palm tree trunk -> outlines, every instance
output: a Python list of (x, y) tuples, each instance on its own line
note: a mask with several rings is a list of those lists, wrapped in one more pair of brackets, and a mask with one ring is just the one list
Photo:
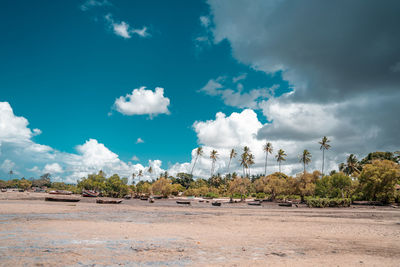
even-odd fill
[(266, 152), (265, 166), (265, 169), (264, 176), (266, 176), (267, 166), (267, 162), (268, 152)]
[(304, 166), (304, 176), (306, 172), (305, 162), (303, 162)]
[(199, 156), (196, 156), (195, 161), (192, 167), (191, 173), (190, 173), (192, 177), (193, 175), (192, 176), (193, 172), (193, 171), (197, 161), (198, 157)]
[(228, 173), (229, 173), (231, 161), (232, 159), (231, 157), (228, 164)]
[(322, 152), (323, 150), (323, 156), (322, 169), (322, 177), (324, 174), (324, 153), (325, 149), (323, 148)]
[(279, 171), (281, 174), (281, 162), (279, 160)]

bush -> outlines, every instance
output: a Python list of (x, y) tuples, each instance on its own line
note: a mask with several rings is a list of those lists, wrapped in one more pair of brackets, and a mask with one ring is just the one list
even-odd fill
[(266, 198), (266, 194), (262, 192), (258, 193), (257, 193), (255, 197), (258, 199), (265, 199)]
[(220, 196), (216, 193), (212, 192), (207, 192), (209, 193), (205, 194), (205, 197), (212, 198), (217, 198)]
[(329, 207), (349, 207), (351, 203), (351, 199), (347, 198), (312, 198), (310, 197), (305, 199), (306, 203), (308, 207), (322, 208)]

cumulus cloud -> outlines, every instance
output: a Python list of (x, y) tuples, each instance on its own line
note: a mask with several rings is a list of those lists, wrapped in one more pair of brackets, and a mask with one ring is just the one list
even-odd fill
[(82, 11), (86, 11), (94, 7), (109, 6), (113, 5), (108, 1), (106, 0), (101, 1), (99, 0), (86, 0), (80, 7), (80, 8)]
[(155, 91), (150, 90), (146, 90), (146, 86), (133, 90), (131, 94), (127, 94), (126, 96), (122, 96), (116, 99), (114, 105), (115, 109), (119, 112), (125, 115), (143, 115), (147, 114), (151, 116), (155, 116), (159, 114), (170, 114), (168, 107), (170, 103), (170, 99), (164, 96), (164, 89), (159, 87), (156, 88)]
[(144, 143), (144, 140), (143, 139), (139, 137), (136, 141), (136, 144)]
[[(34, 132), (28, 126), (29, 124), (27, 118), (16, 116), (8, 102), (0, 102), (0, 126), (3, 130), (0, 134), (0, 146), (1, 150), (0, 157), (0, 173), (6, 175), (12, 168), (15, 174), (17, 168), (20, 174), (26, 176), (32, 175), (35, 176), (45, 173), (52, 173), (57, 181), (62, 181), (70, 183), (74, 183), (78, 180), (92, 173), (96, 173), (101, 169), (108, 175), (117, 174), (123, 177), (129, 178), (129, 182), (132, 182), (132, 173), (137, 174), (141, 169), (144, 173), (148, 167), (138, 164), (134, 164), (121, 160), (118, 155), (110, 150), (103, 144), (94, 139), (89, 139), (83, 144), (76, 146), (76, 153), (67, 153), (56, 150), (48, 146), (36, 143), (32, 139)], [(162, 162), (158, 160), (153, 160), (148, 163), (153, 169), (153, 173), (146, 173), (142, 179), (155, 179), (163, 170), (161, 168)]]
[(131, 28), (129, 24), (127, 22), (123, 21), (115, 21), (111, 14), (106, 14), (105, 19), (109, 26), (113, 31), (115, 34), (126, 39), (130, 39), (132, 36), (132, 34), (136, 34), (142, 37), (146, 37), (150, 36), (150, 35), (147, 30), (147, 26), (140, 29)]
[[(62, 167), (57, 163), (54, 163), (50, 164), (46, 164), (43, 170), (43, 173), (48, 173), (53, 174), (62, 173), (63, 171)], [(32, 170), (35, 171), (35, 169)]]
[(243, 84), (237, 82), (245, 79), (247, 75), (243, 74), (236, 77), (232, 78), (233, 84), (229, 84), (226, 77), (221, 76), (216, 79), (210, 79), (204, 87), (199, 90), (199, 91), (211, 96), (216, 96), (220, 97), (223, 101), (225, 105), (241, 108), (245, 108), (258, 109), (258, 103), (262, 100), (269, 98), (273, 93), (276, 88), (276, 86), (269, 88), (262, 88), (252, 89), (246, 92), (244, 90)]

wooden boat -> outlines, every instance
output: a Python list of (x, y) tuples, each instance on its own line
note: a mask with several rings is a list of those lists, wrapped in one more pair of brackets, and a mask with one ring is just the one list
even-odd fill
[(75, 198), (70, 198), (54, 197), (46, 197), (45, 200), (46, 201), (64, 202), (79, 202), (80, 200), (81, 199)]
[(140, 199), (141, 200), (147, 201), (149, 198), (148, 196), (141, 196)]
[(150, 198), (149, 201), (149, 203), (154, 203), (154, 199), (152, 198)]
[(200, 200), (197, 202), (202, 203), (204, 202), (204, 200)]
[(65, 195), (71, 195), (72, 193), (71, 191), (61, 190), (52, 190), (54, 191), (50, 191), (49, 194)]
[(7, 192), (7, 189), (1, 189), (1, 192)]
[(124, 199), (131, 199), (133, 197), (130, 195), (126, 195), (125, 194)]
[(290, 202), (284, 202), (286, 203), (281, 203), (277, 204), (280, 206), (287, 207), (292, 207), (292, 203)]
[(191, 201), (181, 200), (177, 200), (176, 203), (178, 204), (187, 205), (191, 205)]
[(100, 193), (98, 192), (97, 192), (90, 190), (85, 190), (82, 192), (82, 196), (85, 197), (98, 197)]
[(122, 203), (122, 200), (118, 200), (106, 199), (108, 200), (101, 199), (97, 199), (96, 202), (98, 204), (118, 204)]
[(220, 202), (212, 202), (212, 206), (221, 206), (222, 203)]
[(259, 201), (251, 201), (253, 202), (248, 202), (248, 205), (260, 206), (261, 204), (261, 202)]
[(164, 197), (159, 195), (155, 195), (151, 197), (154, 199), (161, 199)]

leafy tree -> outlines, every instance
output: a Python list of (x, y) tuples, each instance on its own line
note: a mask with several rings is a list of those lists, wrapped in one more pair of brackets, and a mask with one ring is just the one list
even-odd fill
[(311, 158), (312, 156), (310, 152), (306, 149), (305, 149), (301, 155), (300, 158), (300, 162), (303, 163), (304, 169), (304, 175), (306, 172), (306, 165), (307, 165), (311, 162)]
[(315, 184), (318, 179), (320, 175), (319, 171), (315, 171), (311, 174), (312, 173), (305, 173), (305, 172), (296, 176), (297, 184), (297, 190), (301, 197), (301, 200), (304, 201), (304, 197), (306, 196), (310, 196), (314, 195), (315, 189)]
[(114, 197), (123, 197), (128, 194), (129, 190), (129, 188), (120, 177), (116, 174), (112, 175), (112, 176), (105, 180), (104, 186), (105, 196)]
[(330, 141), (325, 135), (319, 143), (321, 146), (320, 145), (320, 150), (322, 150), (322, 160), (323, 158), (322, 163), (322, 175), (324, 175), (324, 158), (325, 150), (329, 150), (331, 146), (329, 144)]
[(288, 155), (283, 151), (285, 150), (280, 149), (275, 157), (277, 158), (277, 162), (279, 163), (279, 172), (281, 172), (281, 163), (282, 161), (286, 161), (286, 157)]
[(189, 174), (193, 175), (193, 172), (198, 159), (198, 158), (202, 156), (204, 152), (203, 153), (203, 149), (202, 147), (198, 147), (196, 150), (196, 155), (194, 163), (192, 167), (191, 173)]
[(234, 194), (238, 194), (241, 196), (241, 200), (244, 200), (246, 195), (250, 192), (251, 184), (250, 180), (247, 178), (235, 178), (235, 179), (229, 182), (228, 191), (231, 195), (231, 199)]
[(183, 173), (178, 173), (176, 178), (173, 178), (171, 179), (173, 184), (178, 184), (182, 185), (185, 189), (189, 188), (190, 184), (194, 181), (192, 176), (191, 174)]
[(215, 164), (218, 158), (218, 152), (216, 150), (212, 150), (210, 154), (210, 159), (212, 160), (211, 173), (211, 177), (213, 177), (214, 170), (215, 168)]
[(385, 203), (389, 203), (394, 200), (395, 195), (396, 191), (395, 186), (400, 180), (400, 166), (392, 161), (386, 160), (375, 160), (370, 164), (366, 164), (358, 178), (359, 182), (359, 188), (364, 195), (367, 200), (377, 201), (381, 201)]
[(272, 154), (273, 150), (272, 144), (269, 142), (268, 142), (264, 145), (263, 149), (266, 155), (265, 160), (265, 165), (264, 176), (266, 176), (267, 168), (268, 158), (268, 154)]
[(105, 182), (106, 180), (104, 172), (101, 171), (97, 174), (91, 174), (86, 178), (81, 179), (83, 180), (78, 181), (77, 187), (82, 190), (93, 190), (97, 192), (101, 192), (105, 190)]
[(19, 180), (18, 183), (18, 188), (25, 190), (27, 190), (27, 189), (31, 188), (32, 184), (32, 182), (28, 180), (27, 180), (24, 178), (23, 178)]
[(230, 153), (230, 157), (228, 165), (228, 173), (229, 173), (231, 161), (232, 161), (232, 158), (235, 158), (237, 155), (237, 151), (236, 153), (235, 149), (232, 148), (231, 152)]
[(143, 181), (139, 182), (136, 186), (136, 190), (137, 194), (142, 195), (144, 194), (147, 195), (151, 193), (151, 184), (149, 182), (145, 181)]
[(347, 158), (346, 164), (342, 163), (339, 166), (339, 170), (347, 174), (348, 175), (357, 175), (361, 172), (361, 168), (356, 156), (354, 154), (350, 154)]
[(335, 173), (329, 177), (328, 175), (323, 177), (316, 182), (315, 194), (320, 197), (327, 198), (349, 198), (352, 191), (352, 183), (353, 185), (352, 179), (348, 176), (341, 172), (339, 173)]
[[(292, 180), (288, 177), (286, 176), (282, 176), (280, 172), (278, 173), (274, 173), (260, 179), (259, 185), (258, 189), (263, 188), (263, 192), (271, 195), (271, 199), (274, 200), (278, 195), (283, 194), (290, 194), (291, 192), (290, 188), (294, 188), (294, 184)], [(257, 190), (257, 185), (256, 188)], [(262, 191), (257, 191), (260, 192)]]
[(169, 179), (162, 177), (160, 178), (152, 184), (151, 189), (152, 193), (157, 195), (161, 195), (165, 197), (168, 197), (172, 192), (173, 187), (172, 185), (172, 181)]
[(360, 161), (360, 165), (371, 164), (373, 160), (389, 160), (394, 162), (398, 162), (398, 160), (395, 154), (397, 152), (391, 153), (393, 152), (382, 152), (376, 151), (378, 152), (374, 152), (370, 153), (364, 158)]

